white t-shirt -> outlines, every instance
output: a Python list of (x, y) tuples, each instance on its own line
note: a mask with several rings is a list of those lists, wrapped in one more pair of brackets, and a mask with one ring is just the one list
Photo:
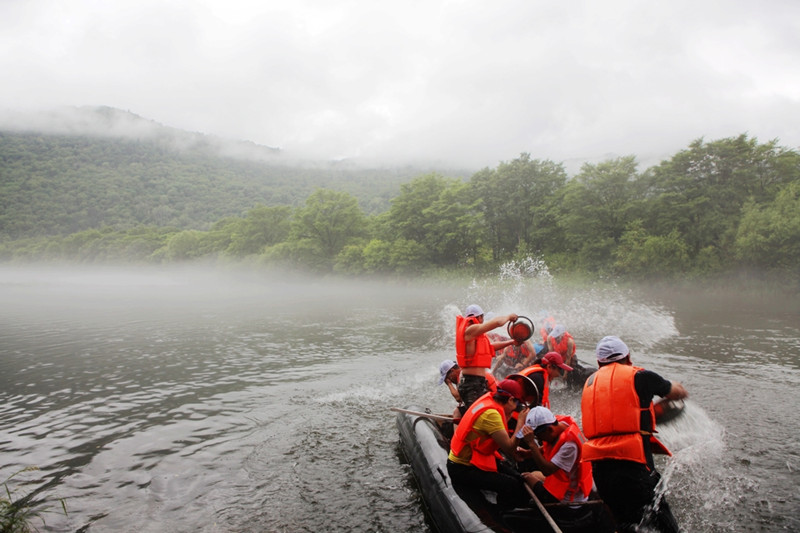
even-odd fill
[[(571, 479), (575, 479), (578, 474), (578, 466), (576, 462), (578, 455), (578, 446), (573, 442), (565, 442), (554, 456), (549, 460), (557, 467), (569, 473)], [(589, 500), (579, 491), (571, 501), (579, 502)], [(566, 497), (564, 501), (570, 501)]]

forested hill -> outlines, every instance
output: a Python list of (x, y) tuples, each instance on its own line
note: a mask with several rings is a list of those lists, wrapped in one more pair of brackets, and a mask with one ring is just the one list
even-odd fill
[[(295, 164), (283, 163), (280, 156), (255, 159), (225, 154), (216, 143), (203, 141), (201, 134), (186, 133), (183, 145), (174, 129), (169, 136), (125, 136), (109, 137), (10, 131), (0, 132), (0, 240), (49, 235), (64, 235), (99, 227), (170, 226), (185, 229), (203, 229), (226, 216), (238, 216), (257, 205), (300, 205), (317, 187), (352, 193), (367, 214), (388, 210), (390, 199), (399, 193), (400, 185), (430, 169), (363, 169), (347, 163)], [(240, 152), (248, 148), (247, 143), (239, 143)], [(250, 148), (272, 149), (251, 144)]]
[[(355, 274), (412, 274), (455, 270), (488, 271), (510, 261), (545, 263), (550, 271), (639, 277), (708, 275), (727, 271), (778, 272), (800, 283), (800, 153), (773, 140), (763, 143), (744, 135), (707, 142), (700, 138), (659, 164), (641, 171), (634, 155), (584, 165), (576, 175), (568, 176), (562, 164), (521, 154), (518, 158), (468, 175), (448, 169), (360, 169), (349, 163), (287, 165), (278, 150), (245, 143), (220, 143), (213, 138), (161, 127), (125, 112), (100, 110), (115, 138), (84, 130), (81, 135), (0, 129), (0, 261), (62, 260), (83, 262), (128, 261), (246, 260), (323, 272)], [(230, 149), (250, 151), (253, 158), (232, 157)]]

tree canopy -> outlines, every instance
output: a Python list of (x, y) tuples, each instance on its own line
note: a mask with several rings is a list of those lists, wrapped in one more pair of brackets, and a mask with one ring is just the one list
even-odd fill
[[(526, 154), (464, 177), (424, 172), (400, 181), (368, 185), (375, 171), (354, 175), (350, 181), (325, 180), (300, 169), (258, 170), (257, 164), (171, 154), (155, 145), (117, 143), (99, 139), (0, 134), (2, 208), (0, 212), (0, 260), (66, 259), (81, 261), (121, 260), (159, 262), (209, 258), (256, 259), (264, 263), (284, 263), (318, 271), (360, 274), (417, 273), (440, 269), (468, 269), (475, 272), (513, 259), (534, 256), (545, 261), (551, 269), (635, 277), (704, 275), (742, 268), (778, 271), (800, 278), (800, 154), (773, 141), (762, 143), (745, 135), (707, 142), (701, 138), (657, 165), (641, 171), (633, 154), (586, 165), (570, 178), (561, 164)], [(375, 211), (367, 209), (383, 202), (385, 208)]]

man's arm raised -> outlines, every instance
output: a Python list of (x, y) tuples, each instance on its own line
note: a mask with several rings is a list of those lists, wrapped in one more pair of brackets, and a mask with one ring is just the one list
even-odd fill
[[(487, 332), (502, 326), (508, 322), (517, 320), (518, 315), (514, 313), (503, 315), (494, 317), (490, 320), (479, 323), (473, 324), (466, 328), (464, 335), (465, 341), (468, 342)], [(512, 343), (508, 342), (507, 341), (506, 346)]]

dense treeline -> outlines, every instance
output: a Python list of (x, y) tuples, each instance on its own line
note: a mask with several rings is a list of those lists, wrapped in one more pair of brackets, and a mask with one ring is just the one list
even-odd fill
[(640, 172), (633, 156), (584, 165), (576, 176), (569, 177), (561, 164), (532, 158), (528, 155), (479, 171), (466, 180), (426, 173), (404, 183), (386, 211), (369, 214), (351, 192), (318, 187), (301, 205), (258, 205), (241, 216), (223, 216), (207, 229), (184, 229), (157, 224), (127, 228), (109, 226), (58, 236), (19, 239), (0, 245), (0, 257), (7, 260), (66, 259), (81, 261), (131, 260), (160, 262), (215, 258), (251, 259), (266, 264), (278, 264), (321, 271), (358, 274), (417, 273), (438, 269), (479, 270), (532, 256), (543, 259), (551, 270), (634, 276), (703, 275), (741, 269), (767, 269), (800, 278), (800, 154), (777, 145), (776, 141), (762, 143), (745, 135), (709, 142), (698, 140), (660, 164)]
[(139, 226), (172, 226), (183, 229), (206, 229), (225, 216), (240, 216), (257, 205), (301, 205), (316, 188), (325, 187), (356, 195), (367, 214), (385, 211), (402, 184), (420, 172), (412, 169), (358, 169), (344, 163), (313, 166), (300, 166), (221, 156), (197, 143), (185, 148), (175, 148), (173, 138), (169, 142), (156, 138), (130, 139), (0, 132), (0, 240), (39, 236), (64, 235), (108, 226), (118, 229), (129, 229)]

